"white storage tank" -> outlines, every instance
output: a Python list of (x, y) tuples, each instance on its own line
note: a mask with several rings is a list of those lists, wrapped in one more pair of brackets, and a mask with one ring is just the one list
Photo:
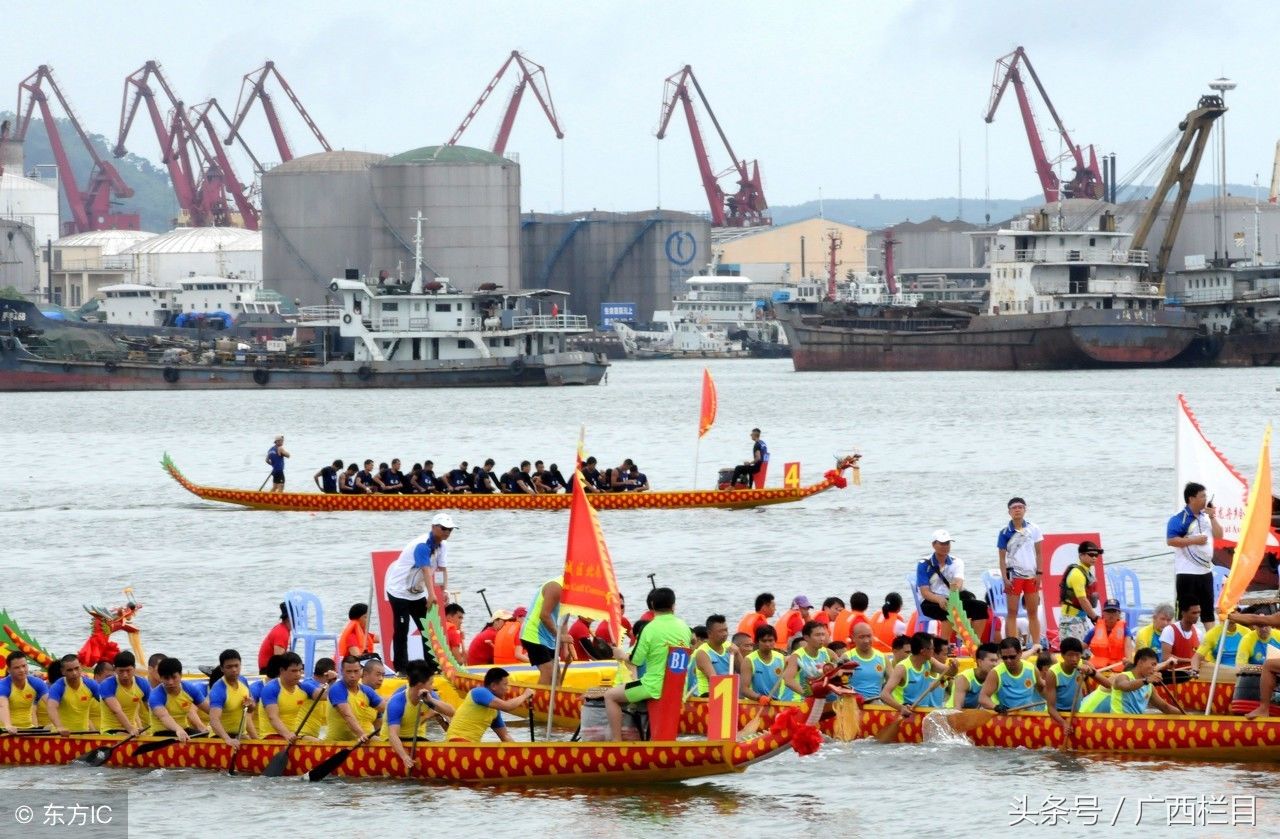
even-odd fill
[(228, 277), (233, 275), (256, 279), (262, 279), (262, 236), (261, 232), (227, 227), (208, 227), (204, 228), (181, 228), (149, 238), (123, 251), (119, 254), (135, 260), (135, 282), (155, 285), (176, 286), (178, 280), (195, 274)]
[(0, 219), (15, 221), (33, 228), (37, 246), (42, 247), (51, 240), (56, 240), (60, 237), (59, 206), (56, 178), (28, 178), (7, 169), (0, 177)]
[(507, 290), (520, 289), (520, 167), (515, 161), (483, 150), (462, 146), (429, 146), (392, 156), (373, 166), (372, 251), (374, 274), (381, 270), (411, 278), (413, 271), (414, 217), (420, 212), (427, 218), (423, 225), (424, 274), (433, 277), (448, 277), (459, 290), (474, 291), (481, 283), (495, 283)]
[(358, 151), (338, 150), (299, 157), (269, 170), (262, 178), (263, 222), (263, 262), (265, 283), (289, 299), (299, 299), (305, 306), (322, 304), (330, 281), (352, 267), (367, 275), (371, 270), (372, 166), (385, 159), (384, 155)]

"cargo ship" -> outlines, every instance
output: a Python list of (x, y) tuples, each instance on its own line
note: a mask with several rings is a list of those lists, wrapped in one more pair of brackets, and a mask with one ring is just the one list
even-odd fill
[(1041, 211), (996, 230), (983, 232), (991, 274), (989, 299), (983, 311), (933, 305), (868, 305), (855, 300), (795, 301), (778, 303), (797, 371), (834, 370), (1044, 370), (1147, 366), (1167, 363), (1186, 350), (1198, 333), (1198, 320), (1183, 308), (1167, 307), (1162, 287), (1148, 280), (1149, 252), (1130, 248), (1131, 235), (1116, 231), (1114, 214), (1104, 212), (1093, 230), (1069, 230), (1062, 219)]

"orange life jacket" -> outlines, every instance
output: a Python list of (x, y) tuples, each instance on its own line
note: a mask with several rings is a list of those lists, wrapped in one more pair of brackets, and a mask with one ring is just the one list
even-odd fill
[(339, 655), (339, 660), (349, 654), (349, 648), (354, 647), (358, 648), (361, 653), (371, 653), (375, 651), (374, 644), (376, 636), (366, 631), (358, 619), (349, 621), (339, 636), (337, 647)]
[(883, 610), (877, 610), (869, 620), (874, 636), (873, 644), (876, 649), (882, 652), (892, 652), (892, 641), (896, 636), (895, 627), (900, 618), (900, 612), (891, 612), (888, 616), (884, 615)]
[(864, 612), (849, 610), (844, 610), (837, 615), (832, 631), (832, 640), (850, 643), (853, 628), (860, 623), (869, 623)]
[(759, 612), (750, 612), (740, 621), (737, 632), (749, 635), (754, 643), (755, 637), (755, 630), (760, 626), (769, 624), (767, 618)]
[(1105, 622), (1099, 620), (1094, 629), (1094, 635), (1089, 647), (1092, 652), (1090, 663), (1095, 668), (1108, 666), (1124, 659), (1126, 642), (1126, 625), (1124, 619), (1120, 619), (1108, 633)]
[(514, 619), (506, 622), (495, 636), (493, 649), (495, 665), (500, 666), (506, 664), (515, 664), (522, 663), (516, 652), (520, 645), (519, 637), (523, 621)]
[(789, 644), (792, 639), (801, 635), (801, 624), (793, 627), (793, 622), (800, 617), (800, 611), (796, 609), (789, 609), (773, 624), (777, 635), (777, 649), (784, 652), (789, 648)]

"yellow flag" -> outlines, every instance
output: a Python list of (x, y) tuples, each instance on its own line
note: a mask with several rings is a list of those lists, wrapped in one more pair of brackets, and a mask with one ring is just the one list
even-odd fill
[(1224, 584), (1217, 606), (1217, 612), (1220, 620), (1225, 621), (1227, 615), (1233, 610), (1255, 575), (1264, 555), (1270, 529), (1272, 510), (1272, 490), (1269, 448), (1271, 429), (1269, 424), (1265, 430), (1254, 481), (1250, 484), (1246, 509), (1229, 574)]

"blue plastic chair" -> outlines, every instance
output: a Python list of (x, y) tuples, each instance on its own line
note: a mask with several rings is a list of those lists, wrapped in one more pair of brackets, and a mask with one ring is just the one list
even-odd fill
[(1126, 568), (1107, 569), (1106, 578), (1109, 598), (1118, 599), (1128, 627), (1136, 630), (1142, 617), (1153, 614), (1155, 608), (1147, 606), (1142, 602), (1138, 575), (1133, 570)]
[(918, 631), (930, 631), (930, 627), (933, 622), (922, 614), (921, 610), (922, 598), (917, 587), (914, 573), (910, 573), (905, 577), (907, 586), (913, 597), (916, 613), (916, 623)]
[(291, 590), (285, 593), (285, 602), (291, 624), (289, 649), (294, 652), (299, 643), (303, 644), (304, 673), (311, 674), (316, 656), (316, 643), (322, 641), (333, 641), (336, 656), (337, 634), (325, 633), (323, 610), (320, 600), (315, 594), (300, 590)]
[(1212, 568), (1214, 600), (1217, 604), (1229, 573), (1229, 568), (1215, 564)]

